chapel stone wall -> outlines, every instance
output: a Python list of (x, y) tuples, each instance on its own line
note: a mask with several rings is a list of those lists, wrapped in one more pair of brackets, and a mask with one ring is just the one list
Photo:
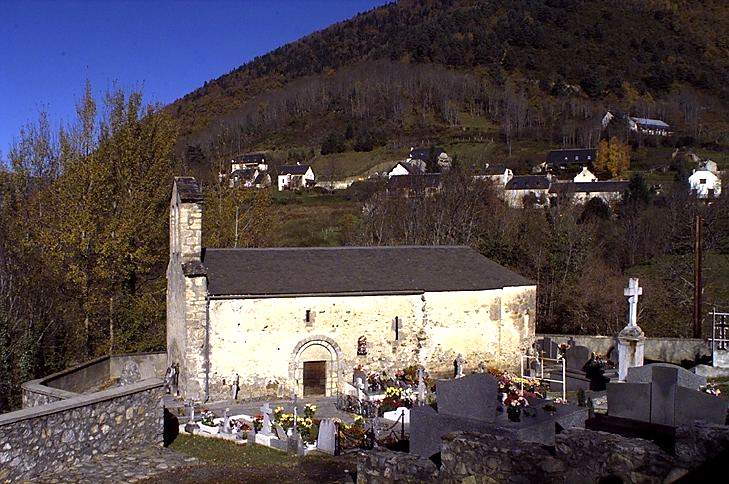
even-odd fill
[[(524, 314), (534, 315), (534, 286), (501, 290), (373, 296), (329, 296), (237, 299), (220, 299), (210, 301), (210, 394), (212, 399), (227, 398), (230, 394), (230, 385), (236, 373), (240, 376), (240, 397), (288, 396), (292, 390), (300, 390), (300, 374), (296, 372), (297, 346), (304, 342), (320, 340), (331, 341), (338, 349), (337, 357), (339, 385), (351, 382), (353, 368), (360, 365), (369, 370), (393, 372), (410, 365), (423, 364), (429, 372), (437, 376), (452, 376), (454, 360), (460, 352), (465, 358), (465, 371), (476, 370), (480, 364), (518, 368), (518, 356), (529, 347), (534, 337), (534, 326)], [(366, 355), (358, 354), (358, 340), (366, 338)]]

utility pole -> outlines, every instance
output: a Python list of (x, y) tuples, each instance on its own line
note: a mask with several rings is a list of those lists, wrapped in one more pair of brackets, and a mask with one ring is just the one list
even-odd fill
[(239, 216), (239, 208), (240, 207), (236, 206), (235, 211), (235, 238), (234, 247), (238, 248), (237, 247), (238, 241), (238, 236)]
[(701, 338), (702, 334), (702, 321), (701, 317), (702, 299), (702, 259), (703, 254), (702, 237), (703, 219), (698, 213), (694, 217), (693, 237), (694, 239), (694, 289), (693, 312), (693, 338)]

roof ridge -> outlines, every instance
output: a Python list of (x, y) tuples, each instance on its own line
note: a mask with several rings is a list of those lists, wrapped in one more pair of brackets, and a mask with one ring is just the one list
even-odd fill
[(237, 248), (231, 247), (205, 247), (206, 251), (212, 250), (219, 251), (258, 251), (262, 250), (271, 251), (302, 250), (336, 250), (375, 249), (379, 250), (386, 249), (461, 249), (475, 250), (466, 245), (388, 245), (386, 246), (335, 246), (329, 247), (325, 246), (305, 247), (307, 246), (284, 247), (241, 247)]

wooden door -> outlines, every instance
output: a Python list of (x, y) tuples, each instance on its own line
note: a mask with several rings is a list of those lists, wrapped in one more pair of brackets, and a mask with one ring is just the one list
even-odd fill
[(309, 361), (303, 363), (303, 392), (304, 396), (313, 395), (324, 395), (326, 392), (326, 361)]

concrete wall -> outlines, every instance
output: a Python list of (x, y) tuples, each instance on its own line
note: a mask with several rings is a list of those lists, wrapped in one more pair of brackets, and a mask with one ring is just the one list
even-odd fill
[(0, 415), (0, 481), (32, 480), (47, 472), (59, 469), (70, 463), (90, 459), (93, 455), (125, 448), (153, 445), (161, 445), (163, 436), (162, 380), (153, 379), (87, 395), (80, 395), (45, 405), (25, 409)]
[[(705, 341), (701, 339), (681, 338), (646, 338), (644, 358), (648, 360), (668, 362), (678, 364), (685, 360), (694, 361), (697, 356), (710, 356), (711, 352)], [(570, 337), (574, 338), (576, 343), (589, 348), (598, 353), (607, 354), (609, 350), (615, 346), (615, 337), (608, 336), (582, 335), (538, 334), (536, 338), (548, 337), (558, 343), (566, 343)]]
[[(209, 344), (210, 372), (209, 386), (212, 399), (226, 398), (230, 393), (230, 384), (236, 372), (240, 375), (241, 397), (246, 398), (266, 395), (287, 395), (293, 390), (302, 392), (301, 367), (313, 345), (321, 347), (313, 359), (325, 359), (332, 368), (332, 393), (351, 380), (352, 370), (357, 364), (372, 370), (393, 372), (412, 364), (423, 364), (432, 374), (452, 374), (454, 358), (460, 353), (464, 356), (466, 369), (476, 369), (480, 363), (517, 368), (519, 355), (530, 346), (534, 336), (534, 325), (528, 323), (535, 311), (534, 286), (500, 290), (371, 296), (323, 296), (276, 298), (225, 299), (211, 300), (209, 309), (210, 327)], [(192, 323), (188, 330), (188, 338), (204, 342), (204, 325)], [(367, 338), (367, 355), (357, 355), (357, 342), (360, 337)], [(394, 320), (399, 319), (399, 339), (395, 339)], [(204, 372), (205, 361), (197, 361), (195, 366)], [(306, 322), (307, 309), (313, 317)], [(189, 349), (197, 355), (197, 346)], [(204, 379), (196, 385), (204, 387)]]

